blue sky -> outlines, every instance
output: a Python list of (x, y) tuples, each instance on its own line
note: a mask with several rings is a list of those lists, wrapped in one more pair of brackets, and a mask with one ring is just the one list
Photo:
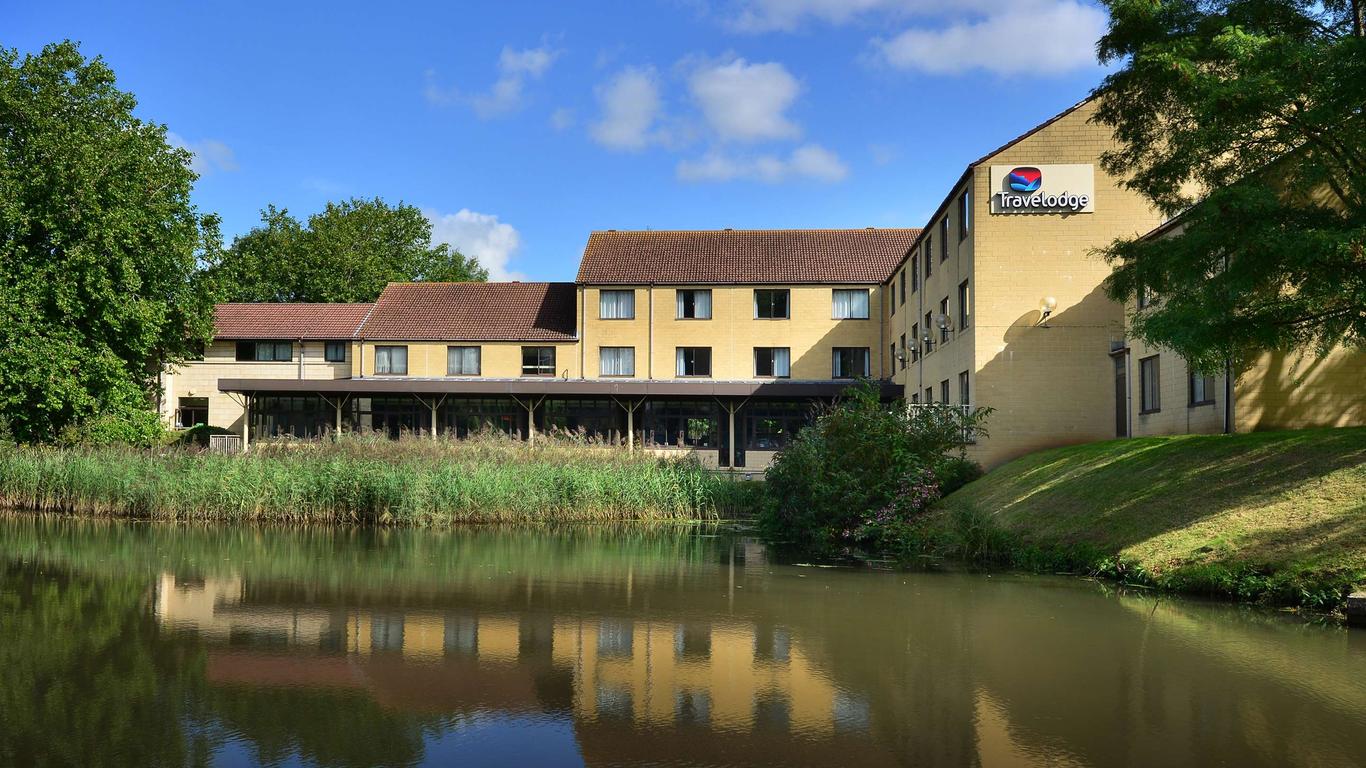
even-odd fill
[(174, 139), (196, 153), (196, 205), (221, 214), (227, 239), (252, 227), (268, 202), (304, 217), (329, 201), (358, 195), (412, 203), (428, 213), (438, 237), (480, 257), (499, 279), (570, 280), (591, 229), (921, 226), (968, 162), (1085, 96), (1104, 74), (1092, 53), (1106, 16), (1087, 0), (635, 0), (631, 2), (507, 2), (485, 3), (63, 3), (23, 3), (6, 9), (1, 44), (28, 52), (67, 37), (112, 65), (122, 87), (138, 96), (140, 117), (166, 124)]

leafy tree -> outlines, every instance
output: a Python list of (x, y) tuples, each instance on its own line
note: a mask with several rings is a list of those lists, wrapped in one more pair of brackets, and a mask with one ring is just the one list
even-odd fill
[(150, 404), (162, 366), (195, 353), (211, 333), (212, 303), (197, 275), (198, 257), (218, 241), (217, 218), (199, 215), (189, 199), (195, 175), (189, 168), (190, 153), (168, 146), (164, 127), (134, 118), (135, 98), (116, 87), (114, 74), (100, 58), (85, 60), (74, 43), (62, 42), (21, 58), (16, 50), (0, 50), (0, 350), (0, 429), (23, 441), (51, 440), (64, 430), (98, 418), (102, 434), (149, 441), (160, 427)]
[(322, 212), (310, 216), (306, 226), (282, 209), (270, 205), (262, 213), (262, 224), (236, 239), (210, 271), (223, 301), (373, 302), (389, 281), (484, 281), (489, 275), (474, 258), (464, 256), (446, 244), (431, 244), (431, 224), (417, 207), (401, 203), (393, 207), (378, 198), (329, 203)]
[(1165, 238), (1116, 240), (1103, 254), (1117, 267), (1105, 286), (1110, 296), (1123, 301), (1149, 289), (1160, 301), (1133, 319), (1137, 336), (1173, 348), (1202, 370), (1215, 371), (1229, 359), (1239, 366), (1260, 352), (1316, 345), (1321, 352), (1339, 343), (1366, 344), (1366, 48), (1359, 0), (1109, 0), (1111, 26), (1098, 47), (1103, 61), (1125, 63), (1099, 87), (1097, 121), (1114, 128), (1120, 146), (1102, 157), (1102, 164), (1170, 216), (1184, 214), (1177, 235)]

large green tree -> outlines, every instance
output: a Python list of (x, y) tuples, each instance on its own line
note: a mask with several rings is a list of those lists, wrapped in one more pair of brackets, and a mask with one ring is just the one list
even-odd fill
[(306, 226), (283, 209), (270, 206), (262, 212), (262, 223), (234, 241), (210, 271), (223, 301), (373, 302), (389, 281), (484, 281), (489, 275), (474, 258), (467, 257), (444, 243), (432, 244), (432, 225), (418, 208), (402, 203), (392, 206), (378, 198), (329, 203), (323, 211), (309, 217)]
[(0, 351), (0, 428), (25, 441), (53, 439), (66, 427), (103, 423), (126, 436), (147, 437), (157, 426), (152, 400), (162, 365), (194, 354), (211, 332), (212, 302), (197, 277), (198, 258), (219, 240), (216, 218), (199, 215), (189, 198), (195, 175), (189, 168), (190, 153), (168, 146), (165, 127), (136, 118), (134, 97), (116, 87), (114, 74), (100, 58), (86, 60), (74, 43), (49, 44), (36, 56), (0, 49)]
[(1169, 216), (1182, 216), (1174, 237), (1118, 240), (1104, 252), (1116, 267), (1106, 287), (1112, 297), (1125, 301), (1144, 289), (1159, 297), (1153, 307), (1137, 314), (1132, 325), (1138, 337), (1171, 347), (1205, 371), (1214, 371), (1230, 360), (1238, 367), (1263, 351), (1366, 344), (1366, 49), (1360, 0), (1107, 0), (1112, 21), (1098, 48), (1103, 61), (1123, 63), (1099, 88), (1096, 120), (1113, 128), (1120, 144), (1101, 163)]

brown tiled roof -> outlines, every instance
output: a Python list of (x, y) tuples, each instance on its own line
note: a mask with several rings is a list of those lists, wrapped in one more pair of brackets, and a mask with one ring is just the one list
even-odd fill
[(215, 339), (350, 339), (373, 305), (368, 304), (300, 303), (230, 303), (215, 305)]
[(835, 230), (596, 231), (590, 235), (576, 279), (580, 284), (799, 284), (803, 283), (870, 284), (886, 281), (920, 230), (868, 228)]
[(576, 286), (571, 283), (504, 282), (420, 283), (390, 283), (384, 290), (358, 332), (359, 337), (370, 340), (457, 341), (573, 341), (576, 329)]

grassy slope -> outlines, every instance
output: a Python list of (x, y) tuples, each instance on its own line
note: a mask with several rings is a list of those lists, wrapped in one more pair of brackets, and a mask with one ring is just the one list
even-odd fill
[[(1341, 589), (1366, 579), (1366, 427), (1232, 435), (1159, 437), (1102, 442), (1039, 452), (1009, 463), (946, 498), (940, 523), (948, 527), (955, 513), (976, 513), (1012, 535), (1017, 545), (1108, 553), (1139, 565), (1153, 583), (1196, 591), (1229, 592), (1248, 597), (1269, 597), (1238, 574), (1272, 576), (1321, 589)], [(1269, 596), (1279, 601), (1320, 603), (1332, 601), (1283, 594)]]

